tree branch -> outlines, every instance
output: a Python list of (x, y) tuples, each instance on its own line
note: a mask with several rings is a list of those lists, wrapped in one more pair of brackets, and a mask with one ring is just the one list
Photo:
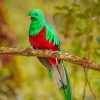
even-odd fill
[(97, 71), (100, 71), (100, 64), (97, 64), (88, 59), (84, 58), (81, 58), (77, 56), (72, 55), (68, 53), (65, 53), (57, 51), (45, 50), (41, 50), (29, 48), (16, 48), (4, 47), (0, 47), (0, 55), (12, 55), (27, 56), (33, 56), (44, 57), (48, 58), (51, 57), (55, 58), (55, 57), (62, 60), (65, 60), (71, 63), (81, 65), (81, 67), (89, 68)]

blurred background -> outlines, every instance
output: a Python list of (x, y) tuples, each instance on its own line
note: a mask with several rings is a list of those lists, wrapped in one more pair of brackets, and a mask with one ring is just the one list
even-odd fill
[[(82, 57), (86, 57), (96, 62), (96, 63), (100, 63), (100, 0), (0, 0), (0, 46), (17, 47), (29, 47), (31, 46), (28, 40), (28, 31), (30, 22), (27, 18), (29, 10), (36, 8), (40, 8), (45, 13), (45, 17), (49, 23), (53, 25), (57, 32), (57, 34), (61, 42), (62, 46), (64, 52), (66, 52)], [(49, 79), (47, 69), (40, 63), (36, 57), (31, 57), (13, 56), (10, 55), (6, 56), (0, 56), (0, 100), (63, 100), (62, 96), (58, 90), (54, 82), (54, 81)], [(66, 62), (65, 63), (66, 67), (70, 77), (72, 88), (73, 96), (74, 100), (95, 100), (94, 96), (93, 96), (87, 83), (83, 68), (77, 65)], [(98, 100), (100, 100), (100, 73), (96, 71), (89, 69), (90, 70), (86, 70), (88, 79), (90, 83), (92, 89)]]

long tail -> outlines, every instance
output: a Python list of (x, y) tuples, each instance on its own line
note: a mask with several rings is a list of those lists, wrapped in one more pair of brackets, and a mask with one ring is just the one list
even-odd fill
[(67, 71), (63, 63), (61, 62), (57, 65), (52, 65), (51, 70), (53, 76), (59, 89), (63, 95), (64, 96), (64, 100), (72, 100), (72, 96), (71, 89), (70, 81), (68, 76)]

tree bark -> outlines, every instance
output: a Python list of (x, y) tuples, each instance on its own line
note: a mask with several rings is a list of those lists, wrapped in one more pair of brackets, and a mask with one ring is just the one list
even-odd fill
[(61, 59), (59, 60), (64, 60), (74, 64), (81, 65), (81, 67), (83, 67), (98, 71), (100, 71), (100, 64), (96, 64), (96, 63), (90, 60), (85, 58), (81, 58), (77, 56), (72, 55), (68, 53), (59, 52), (59, 51), (44, 50), (35, 49), (29, 48), (16, 48), (4, 47), (0, 47), (0, 55), (13, 55), (26, 56), (30, 57), (31, 56), (46, 57), (47, 58), (51, 57)]

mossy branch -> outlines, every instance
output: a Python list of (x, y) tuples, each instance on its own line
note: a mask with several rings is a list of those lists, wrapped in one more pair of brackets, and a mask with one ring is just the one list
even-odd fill
[(96, 63), (90, 60), (85, 58), (81, 58), (77, 56), (71, 55), (72, 54), (56, 51), (47, 50), (43, 50), (28, 48), (16, 48), (4, 47), (0, 47), (0, 55), (13, 55), (26, 56), (30, 57), (31, 56), (46, 57), (47, 58), (51, 57), (55, 58), (55, 57), (59, 59), (67, 61), (74, 64), (81, 65), (81, 67), (83, 67), (98, 71), (100, 71), (100, 64), (96, 64)]

